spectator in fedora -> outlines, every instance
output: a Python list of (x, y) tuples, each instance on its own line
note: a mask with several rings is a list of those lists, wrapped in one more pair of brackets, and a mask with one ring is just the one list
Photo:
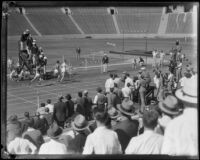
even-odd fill
[(73, 103), (72, 98), (70, 94), (67, 94), (65, 98), (66, 98), (67, 101), (65, 102), (67, 106), (68, 110), (68, 117), (72, 117), (72, 116), (74, 113), (74, 101)]
[(87, 120), (91, 120), (92, 118), (92, 104), (93, 106), (92, 100), (88, 95), (88, 91), (86, 90), (83, 91), (83, 96), (85, 103), (85, 116)]
[(112, 108), (108, 109), (108, 113), (111, 119), (111, 122), (112, 126), (115, 126), (119, 120), (120, 114), (120, 112), (116, 109), (114, 107), (110, 107)]
[(20, 121), (18, 119), (17, 115), (12, 115), (8, 118), (7, 127), (7, 135), (6, 133), (7, 137), (7, 144), (11, 141), (15, 139), (15, 137), (20, 136), (22, 132), (22, 125)]
[(31, 116), (30, 118), (29, 112), (25, 112), (24, 115), (25, 119), (21, 121), (22, 125), (22, 133), (25, 132), (28, 128), (29, 124), (34, 124), (34, 120)]
[(39, 112), (36, 112), (36, 116), (34, 120), (34, 128), (41, 131), (42, 135), (45, 135), (48, 128), (49, 128), (48, 123), (46, 119), (46, 117), (45, 119), (42, 115), (41, 116)]
[(34, 122), (30, 122), (32, 123), (28, 123), (28, 130), (27, 128), (26, 132), (24, 132), (22, 136), (23, 138), (28, 140), (36, 146), (39, 151), (40, 146), (44, 143), (44, 140), (42, 134), (40, 130), (37, 130), (33, 128), (34, 126)]
[(63, 143), (59, 142), (59, 138), (63, 131), (61, 127), (60, 127), (55, 123), (53, 123), (50, 127), (47, 132), (47, 134), (50, 138), (50, 141), (47, 142), (41, 145), (40, 150), (39, 148), (39, 153), (37, 154), (49, 154), (47, 155), (52, 154), (56, 155), (59, 154), (67, 154), (67, 150), (65, 145)]
[(107, 109), (111, 108), (112, 107), (116, 108), (117, 102), (117, 97), (115, 93), (114, 92), (114, 86), (110, 88), (110, 92), (106, 95), (107, 99)]
[(150, 109), (148, 110), (144, 110), (143, 118), (144, 132), (143, 134), (137, 136), (132, 138), (129, 143), (125, 151), (126, 154), (160, 154), (163, 140), (163, 136), (154, 132), (154, 128), (156, 127), (158, 118), (158, 114), (156, 110), (154, 109)]
[(197, 126), (198, 126), (197, 119), (197, 79), (195, 78), (189, 78), (184, 81), (184, 86), (180, 89), (178, 89), (175, 93), (176, 97), (183, 103), (184, 107), (183, 113), (177, 117), (170, 121), (165, 130), (162, 151), (163, 154), (176, 155), (184, 155), (197, 156), (198, 154), (198, 146), (197, 141), (198, 143)]
[(72, 153), (73, 154), (81, 154), (83, 152), (83, 148), (87, 137), (90, 132), (89, 132), (88, 128), (89, 124), (85, 117), (83, 115), (79, 114), (74, 118), (74, 120), (71, 124), (72, 128), (73, 129), (67, 132), (62, 134), (60, 140), (60, 141), (64, 142), (67, 148), (68, 152)]
[(52, 103), (51, 105), (51, 99), (47, 99), (47, 106), (46, 104), (45, 108), (49, 108), (49, 112), (52, 113), (53, 113), (53, 109), (54, 107)]
[(138, 120), (132, 120), (131, 117), (135, 115), (136, 115), (134, 105), (133, 107), (133, 102), (127, 98), (125, 99), (124, 99), (121, 105), (117, 105), (117, 107), (121, 114), (120, 120), (113, 128), (117, 133), (120, 143), (122, 147), (122, 151), (124, 152), (124, 151), (127, 146), (129, 142), (132, 137), (137, 136), (139, 124)]
[(158, 105), (161, 112), (161, 116), (158, 120), (158, 125), (156, 129), (157, 133), (159, 133), (163, 135), (164, 135), (164, 131), (170, 121), (181, 113), (180, 110), (179, 104), (177, 99), (176, 97), (172, 95), (168, 95), (164, 100), (159, 102), (159, 105)]
[(41, 103), (39, 108), (38, 108), (36, 112), (40, 113), (40, 115), (45, 114), (45, 103)]
[(53, 118), (57, 123), (57, 124), (63, 128), (64, 128), (64, 125), (66, 120), (68, 116), (68, 109), (66, 105), (63, 101), (64, 97), (63, 99), (63, 96), (59, 96), (58, 98), (58, 102), (55, 104), (54, 105)]
[(102, 88), (100, 87), (99, 86), (96, 90), (97, 92), (97, 94), (94, 98), (94, 102), (93, 103), (97, 105), (106, 105), (104, 104), (108, 101), (107, 100), (105, 96), (102, 92)]
[(95, 108), (93, 113), (95, 121), (96, 121), (97, 127), (94, 131), (94, 132), (88, 135), (86, 141), (83, 152), (83, 154), (120, 154), (121, 152), (121, 146), (119, 142), (117, 134), (112, 130), (110, 128), (111, 124), (111, 120), (107, 112), (105, 112), (101, 110), (98, 109), (100, 108)]

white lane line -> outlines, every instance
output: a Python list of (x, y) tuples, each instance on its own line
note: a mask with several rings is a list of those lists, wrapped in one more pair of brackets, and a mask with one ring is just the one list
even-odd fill
[(8, 94), (22, 100), (35, 105), (38, 105), (36, 104), (31, 101), (25, 99), (21, 97), (16, 96), (9, 93)]

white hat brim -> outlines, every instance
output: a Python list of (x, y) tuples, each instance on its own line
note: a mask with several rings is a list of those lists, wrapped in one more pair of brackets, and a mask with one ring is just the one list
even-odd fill
[(186, 102), (193, 103), (197, 103), (197, 97), (190, 97), (186, 95), (183, 94), (182, 89), (183, 88), (179, 89), (175, 92), (176, 97), (181, 100)]

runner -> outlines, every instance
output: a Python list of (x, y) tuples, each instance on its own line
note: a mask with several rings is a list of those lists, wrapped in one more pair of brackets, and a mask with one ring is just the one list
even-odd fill
[(42, 80), (43, 80), (42, 77), (40, 69), (41, 68), (37, 66), (36, 68), (36, 72), (34, 77), (31, 81), (31, 83), (36, 80), (39, 80), (39, 85)]
[(60, 68), (61, 76), (60, 82), (62, 82), (65, 76), (66, 70), (67, 72), (68, 65), (66, 64), (66, 60), (63, 60), (65, 61), (61, 64)]

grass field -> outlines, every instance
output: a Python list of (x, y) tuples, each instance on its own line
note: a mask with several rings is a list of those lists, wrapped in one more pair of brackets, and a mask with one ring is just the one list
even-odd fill
[[(38, 87), (36, 82), (30, 85), (29, 86), (29, 81), (15, 82), (8, 80), (7, 85), (7, 116), (14, 113), (21, 117), (25, 111), (29, 111), (32, 116), (37, 108), (38, 98), (39, 95), (39, 102), (45, 102), (50, 97), (54, 104), (57, 99), (57, 95), (60, 94), (66, 95), (66, 93), (71, 93), (72, 97), (75, 98), (77, 94), (77, 92), (86, 89), (89, 91), (89, 95), (93, 98), (96, 93), (97, 86), (101, 86), (104, 90), (104, 84), (109, 74), (101, 74), (99, 67), (93, 69), (89, 69), (76, 70), (71, 81), (66, 79), (63, 83), (56, 83), (56, 79), (49, 80), (42, 82), (42, 86)], [(95, 64), (95, 62), (91, 60), (93, 57), (87, 55), (94, 53), (99, 53), (100, 51), (104, 51), (108, 53), (110, 50), (121, 51), (123, 50), (123, 39), (62, 39), (56, 39), (51, 38), (47, 39), (36, 39), (38, 45), (43, 47), (44, 51), (48, 58), (48, 68), (51, 69), (52, 65), (58, 60), (62, 61), (63, 55), (67, 61), (74, 67), (80, 67), (85, 65), (82, 63), (86, 57), (90, 57), (91, 63), (87, 64), (90, 66), (99, 65), (100, 61)], [(147, 50), (151, 50), (154, 48), (161, 49), (167, 52), (174, 46), (176, 39), (147, 39)], [(183, 49), (182, 52), (186, 54), (187, 58), (188, 58), (196, 64), (197, 62), (197, 47), (195, 42), (191, 40), (186, 42), (182, 39), (179, 39)], [(124, 50), (136, 50), (138, 49), (145, 50), (145, 39), (124, 39)], [(109, 67), (109, 71), (118, 73), (120, 75), (125, 70), (130, 72), (131, 76), (137, 73), (138, 69), (134, 70), (128, 65), (117, 65)], [(10, 39), (8, 42), (8, 56), (17, 59), (17, 55), (18, 47), (17, 41)], [(114, 55), (107, 55), (112, 58), (110, 63), (122, 63), (130, 59), (130, 56), (124, 56), (124, 59), (121, 58)], [(77, 62), (76, 58), (75, 50), (78, 46), (82, 49), (81, 56), (81, 60)], [(151, 60), (152, 59), (148, 58), (147, 68), (151, 73), (153, 69), (150, 64)], [(114, 43), (117, 45), (115, 47), (107, 45), (107, 42)], [(100, 59), (102, 56), (95, 56), (96, 59)]]

